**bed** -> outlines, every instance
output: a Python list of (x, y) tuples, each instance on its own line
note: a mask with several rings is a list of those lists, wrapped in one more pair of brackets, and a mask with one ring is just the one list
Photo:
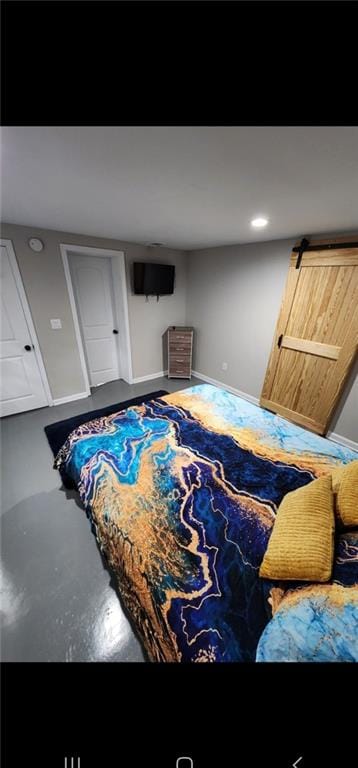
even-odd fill
[[(101, 549), (117, 581), (119, 591), (151, 662), (212, 662), (298, 660), (354, 660), (357, 628), (358, 584), (358, 536), (353, 532), (343, 532), (338, 538), (332, 582), (323, 585), (276, 583), (258, 577), (278, 506), (285, 494), (357, 458), (357, 453), (307, 431), (222, 389), (204, 383), (89, 422), (73, 430), (56, 457), (54, 466), (73, 478)], [(327, 639), (323, 644), (318, 627)], [(322, 624), (324, 613), (330, 620)]]

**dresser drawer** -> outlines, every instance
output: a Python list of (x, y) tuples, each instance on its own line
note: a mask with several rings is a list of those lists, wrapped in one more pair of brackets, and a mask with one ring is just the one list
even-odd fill
[(175, 376), (176, 375), (180, 375), (186, 377), (190, 377), (191, 373), (191, 368), (190, 363), (184, 363), (174, 362), (176, 363), (171, 362), (169, 366), (169, 370), (167, 374)]
[(178, 357), (176, 358), (170, 358), (169, 363), (169, 367), (171, 371), (177, 370), (177, 369), (181, 368), (185, 370), (186, 371), (190, 371), (191, 366), (191, 362), (190, 358), (185, 360), (184, 359), (183, 357)]
[(174, 344), (183, 344), (185, 343), (191, 345), (192, 339), (192, 333), (190, 332), (170, 331), (169, 334), (169, 345)]
[(191, 355), (189, 354), (185, 354), (178, 352), (170, 352), (169, 359), (170, 366), (177, 365), (185, 365), (190, 367), (191, 359)]
[(180, 341), (176, 342), (170, 342), (169, 345), (169, 354), (189, 354), (190, 356), (191, 350), (191, 342), (189, 341), (184, 341), (178, 342)]

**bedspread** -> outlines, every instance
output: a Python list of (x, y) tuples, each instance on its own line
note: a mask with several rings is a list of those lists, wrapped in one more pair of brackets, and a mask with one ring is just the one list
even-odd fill
[(191, 662), (230, 661), (254, 661), (259, 640), (286, 588), (259, 578), (258, 573), (278, 507), (284, 495), (357, 456), (354, 452), (307, 431), (224, 390), (206, 384), (189, 388), (87, 423), (73, 431), (55, 459), (55, 467), (64, 470), (75, 482), (101, 548), (118, 582), (119, 591), (139, 633), (150, 660)]

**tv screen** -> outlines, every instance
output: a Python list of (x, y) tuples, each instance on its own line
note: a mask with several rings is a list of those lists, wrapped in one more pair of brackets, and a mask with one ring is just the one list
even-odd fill
[(141, 263), (135, 262), (133, 266), (134, 270), (134, 294), (151, 295), (165, 295), (172, 294), (174, 290), (174, 283), (175, 267), (171, 265), (146, 263)]

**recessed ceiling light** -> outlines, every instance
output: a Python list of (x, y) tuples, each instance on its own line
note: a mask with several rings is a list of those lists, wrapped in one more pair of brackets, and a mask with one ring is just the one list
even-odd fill
[(251, 226), (255, 227), (256, 228), (261, 228), (265, 227), (268, 223), (268, 219), (264, 217), (257, 217), (251, 220)]

